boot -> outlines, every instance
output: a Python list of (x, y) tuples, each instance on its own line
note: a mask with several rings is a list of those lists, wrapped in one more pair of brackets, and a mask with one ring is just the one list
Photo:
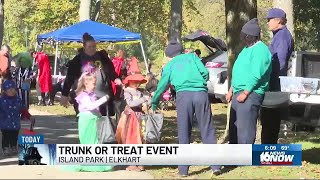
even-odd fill
[(50, 93), (48, 104), (49, 106), (53, 106), (54, 104), (54, 97), (53, 93)]
[(41, 93), (41, 99), (38, 104), (40, 106), (46, 106), (45, 97), (45, 93)]

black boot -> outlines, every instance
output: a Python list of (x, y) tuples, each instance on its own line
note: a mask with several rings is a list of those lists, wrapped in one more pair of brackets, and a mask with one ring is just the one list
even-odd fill
[(49, 106), (53, 106), (54, 104), (54, 94), (52, 93), (50, 93), (49, 98), (48, 104)]
[(45, 103), (46, 96), (45, 98), (45, 93), (41, 93), (41, 101), (39, 102), (40, 106), (46, 106), (46, 101)]

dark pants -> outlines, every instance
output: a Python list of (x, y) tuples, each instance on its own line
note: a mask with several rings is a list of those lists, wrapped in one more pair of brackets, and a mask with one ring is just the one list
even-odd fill
[(18, 136), (19, 134), (19, 130), (1, 130), (2, 134), (2, 148), (16, 147), (17, 146)]
[[(215, 128), (213, 124), (210, 103), (208, 97), (208, 92), (178, 92), (176, 101), (177, 105), (177, 112), (178, 134), (179, 144), (190, 144), (190, 141), (194, 112), (196, 117), (198, 126), (201, 134), (202, 142), (205, 144), (216, 144), (217, 142), (216, 137), (216, 133)], [(188, 175), (189, 166), (178, 166), (179, 173), (183, 175)], [(212, 170), (220, 169), (220, 166), (211, 166)]]
[(59, 82), (53, 85), (53, 89), (50, 93), (49, 98), (50, 96), (50, 101), (52, 101), (53, 102), (57, 93), (60, 92), (62, 92), (62, 82)]
[(27, 110), (28, 109), (29, 109), (30, 102), (29, 99), (30, 91), (26, 90), (18, 89), (18, 95), (24, 104)]
[(120, 100), (116, 100), (114, 101), (113, 102), (115, 115), (116, 117), (116, 122), (118, 122), (120, 118), (120, 116), (122, 112), (121, 109), (122, 109), (121, 105), (122, 107), (122, 101)]
[(261, 137), (261, 143), (264, 144), (277, 144), (278, 140), (278, 137), (280, 129), (281, 119), (281, 113), (282, 109), (280, 108), (268, 108), (262, 107), (260, 112), (260, 116), (262, 128)]
[(255, 93), (252, 93), (249, 95), (244, 103), (240, 103), (237, 101), (237, 97), (242, 93), (238, 93), (233, 96), (230, 113), (229, 132), (229, 143), (232, 144), (252, 144), (255, 142), (256, 134), (256, 125), (259, 112), (260, 106), (263, 100), (263, 96), (259, 95)]

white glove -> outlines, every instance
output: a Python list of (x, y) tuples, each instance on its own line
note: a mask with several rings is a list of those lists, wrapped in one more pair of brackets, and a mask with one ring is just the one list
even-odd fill
[(114, 80), (115, 84), (118, 85), (122, 85), (122, 81), (118, 78)]

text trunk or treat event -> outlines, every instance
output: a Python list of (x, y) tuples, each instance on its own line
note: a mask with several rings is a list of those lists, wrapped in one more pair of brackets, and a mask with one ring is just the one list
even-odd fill
[(319, 22), (320, 0), (301, 1), (293, 0), (177, 0), (166, 1), (146, 0), (94, 0), (64, 1), (32, 0), (7, 0), (0, 2), (0, 125), (1, 132), (0, 165), (0, 179), (179, 179), (320, 179), (320, 26)]

